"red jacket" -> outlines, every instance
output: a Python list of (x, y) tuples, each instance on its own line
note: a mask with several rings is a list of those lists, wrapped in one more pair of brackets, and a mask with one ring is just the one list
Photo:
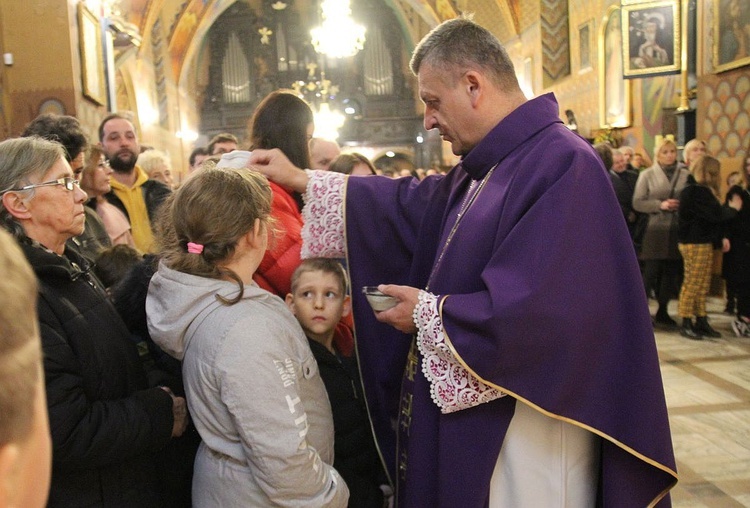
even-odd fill
[[(270, 241), (269, 247), (253, 277), (254, 281), (261, 287), (285, 299), (286, 295), (291, 292), (291, 278), (294, 271), (301, 262), (300, 256), (302, 244), (301, 232), (302, 224), (302, 218), (295, 201), (291, 194), (282, 187), (269, 181), (273, 193), (271, 209), (271, 215), (276, 222), (273, 227), (278, 231)], [(337, 347), (344, 356), (351, 356), (353, 352), (353, 341), (351, 315), (342, 319), (337, 327), (334, 338)]]
[(295, 201), (291, 194), (279, 185), (269, 181), (272, 191), (271, 217), (275, 220), (274, 228), (278, 231), (269, 241), (269, 248), (265, 254), (253, 278), (259, 286), (279, 296), (284, 299), (291, 290), (291, 277), (294, 271), (300, 263), (302, 218)]

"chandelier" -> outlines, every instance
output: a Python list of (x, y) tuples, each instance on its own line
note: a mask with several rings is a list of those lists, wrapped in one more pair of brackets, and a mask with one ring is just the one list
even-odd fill
[(315, 130), (315, 136), (321, 138), (332, 140), (336, 140), (339, 135), (338, 130), (344, 125), (345, 117), (340, 112), (331, 109), (330, 102), (335, 100), (338, 93), (338, 86), (332, 84), (325, 76), (325, 72), (321, 70), (319, 80), (316, 75), (317, 64), (311, 63), (307, 65), (308, 73), (306, 80), (299, 80), (293, 83), (292, 87), (300, 98), (304, 99), (310, 106), (313, 111)]
[(311, 30), (312, 43), (316, 52), (334, 58), (351, 57), (364, 48), (365, 38), (365, 27), (354, 22), (351, 16), (351, 9), (349, 0), (323, 0), (321, 7), (322, 24)]

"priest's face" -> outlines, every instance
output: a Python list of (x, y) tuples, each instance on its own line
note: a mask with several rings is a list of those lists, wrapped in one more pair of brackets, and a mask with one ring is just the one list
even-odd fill
[(423, 63), (418, 72), (419, 89), (420, 97), (425, 105), (424, 118), (424, 127), (428, 130), (437, 128), (443, 140), (449, 142), (455, 155), (466, 155), (479, 142), (472, 139), (472, 123), (471, 119), (472, 105), (471, 96), (464, 78), (466, 74), (450, 76), (446, 70)]

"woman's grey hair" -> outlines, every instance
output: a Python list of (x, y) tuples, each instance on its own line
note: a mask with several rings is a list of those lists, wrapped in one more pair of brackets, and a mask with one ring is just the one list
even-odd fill
[(164, 165), (171, 169), (171, 161), (168, 154), (159, 150), (154, 149), (150, 150), (147, 150), (139, 155), (137, 161), (137, 165), (143, 169), (146, 173), (150, 175), (152, 171), (156, 169), (163, 164)]
[(448, 20), (439, 25), (426, 35), (417, 46), (410, 61), (410, 68), (416, 76), (423, 64), (445, 70), (452, 79), (458, 79), (463, 72), (469, 69), (479, 69), (485, 72), (500, 89), (507, 91), (516, 91), (520, 89), (513, 64), (507, 52), (496, 37), (489, 31), (472, 21), (470, 16)]
[[(40, 179), (61, 159), (65, 159), (66, 153), (64, 148), (60, 143), (48, 140), (35, 136), (9, 139), (0, 143), (0, 194), (31, 183), (31, 179)], [(3, 205), (0, 209), (0, 221), (5, 228), (18, 238), (22, 238), (25, 236), (21, 227)], [(27, 190), (29, 196), (33, 196), (34, 189)]]

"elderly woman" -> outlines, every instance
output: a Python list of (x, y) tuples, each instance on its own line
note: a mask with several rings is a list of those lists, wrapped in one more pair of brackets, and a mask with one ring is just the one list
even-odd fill
[(135, 345), (130, 341), (128, 332), (97, 279), (90, 274), (88, 261), (65, 241), (83, 231), (85, 217), (83, 208), (87, 195), (79, 187), (60, 144), (36, 137), (9, 139), (0, 144), (0, 186), (2, 197), (0, 221), (16, 238), (36, 274), (39, 284), (38, 310), (43, 351), (46, 392), (53, 449), (53, 464), (49, 506), (161, 506), (160, 486), (155, 470), (155, 453), (184, 430), (186, 419), (185, 400), (160, 387), (149, 388)]
[(659, 304), (654, 323), (673, 327), (677, 324), (668, 314), (667, 307), (670, 299), (677, 297), (681, 284), (683, 266), (678, 248), (677, 229), (678, 229), (677, 214), (680, 203), (678, 197), (688, 182), (689, 172), (686, 168), (677, 162), (677, 146), (670, 138), (664, 138), (655, 148), (653, 165), (639, 174), (633, 196), (633, 207), (637, 212), (650, 214), (642, 242), (640, 258), (643, 262), (643, 271), (645, 286), (648, 294), (652, 289)]
[(171, 169), (171, 162), (169, 156), (164, 152), (154, 149), (149, 149), (140, 154), (137, 160), (137, 165), (143, 169), (148, 175), (149, 179), (159, 181), (165, 184), (171, 189), (175, 186), (174, 185)]
[[(66, 160), (70, 165), (76, 179), (79, 179), (84, 167), (84, 156), (88, 141), (79, 121), (74, 117), (66, 115), (42, 114), (37, 117), (28, 124), (23, 132), (22, 137), (36, 136), (61, 143), (65, 150)], [(71, 238), (70, 242), (90, 260), (94, 260), (101, 251), (112, 245), (101, 219), (92, 208), (87, 205), (84, 209), (86, 216), (84, 231), (81, 235)]]

